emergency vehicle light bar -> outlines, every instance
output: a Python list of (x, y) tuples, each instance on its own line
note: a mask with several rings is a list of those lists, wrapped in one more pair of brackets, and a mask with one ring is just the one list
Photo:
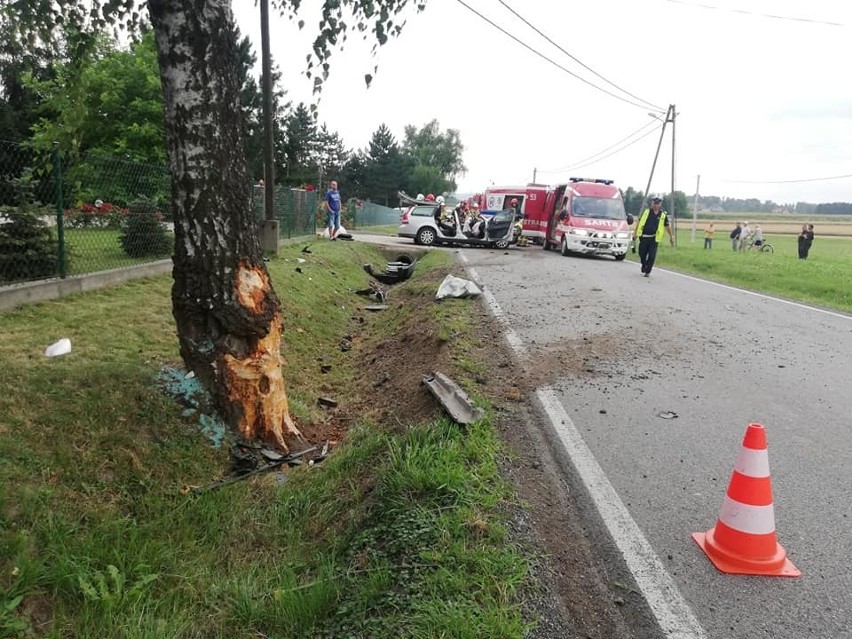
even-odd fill
[(572, 177), (568, 179), (573, 183), (580, 182), (584, 182), (599, 183), (609, 185), (613, 184), (614, 180), (608, 179), (598, 179), (586, 178)]

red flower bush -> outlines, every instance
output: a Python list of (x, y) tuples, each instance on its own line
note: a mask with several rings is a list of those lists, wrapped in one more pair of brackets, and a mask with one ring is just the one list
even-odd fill
[(93, 204), (84, 203), (75, 208), (64, 210), (64, 223), (67, 228), (99, 228), (120, 229), (127, 217), (128, 209), (117, 206), (108, 202), (102, 202), (99, 207)]

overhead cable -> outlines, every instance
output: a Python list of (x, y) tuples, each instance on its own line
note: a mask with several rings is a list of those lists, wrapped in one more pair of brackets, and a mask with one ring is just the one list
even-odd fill
[(564, 172), (572, 171), (596, 164), (601, 161), (610, 157), (628, 148), (651, 134), (656, 132), (662, 128), (664, 124), (660, 124), (624, 146), (590, 162), (583, 163), (578, 165), (573, 165), (566, 168)]
[(517, 42), (530, 51), (558, 68), (595, 89), (628, 104), (647, 110), (647, 105), (640, 104), (627, 99), (598, 86), (582, 77), (574, 73), (558, 63), (538, 51), (501, 27), (488, 18), (471, 7), (462, 0), (457, 0), (457, 2), (501, 32)]
[(648, 127), (657, 124), (657, 121), (650, 121), (637, 130), (614, 143), (598, 152), (581, 160), (556, 169), (539, 170), (540, 173), (560, 173), (570, 169), (578, 165), (593, 159), (603, 154), (633, 137), (641, 132)]
[(633, 94), (617, 85), (598, 73), (567, 51), (518, 13), (503, 0), (498, 0), (501, 4), (519, 19), (550, 43), (581, 66), (603, 81), (627, 95), (637, 100), (646, 104), (650, 107), (661, 112), (666, 110)]
[(833, 26), (847, 26), (844, 24), (835, 22), (788, 16), (777, 15), (751, 11), (740, 9), (714, 6), (701, 3), (690, 2), (686, 2), (682, 0), (666, 0), (669, 2), (688, 6), (704, 8), (714, 10), (719, 10), (755, 16), (788, 21), (792, 21)]
[(784, 180), (749, 181), (743, 180), (729, 180), (721, 179), (716, 181), (728, 183), (753, 184), (776, 184), (799, 183), (810, 182), (827, 181), (841, 179), (852, 178), (852, 174), (845, 175), (841, 175), (825, 177)]

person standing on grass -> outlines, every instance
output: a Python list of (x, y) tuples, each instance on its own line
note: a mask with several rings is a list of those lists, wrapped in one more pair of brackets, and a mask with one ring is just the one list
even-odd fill
[(801, 232), (800, 232), (797, 237), (798, 259), (806, 259), (807, 255), (805, 248), (805, 243), (807, 239), (808, 228), (807, 224), (803, 224)]
[(662, 200), (658, 197), (653, 197), (650, 210), (645, 209), (639, 219), (633, 241), (638, 241), (638, 249), (641, 262), (641, 271), (644, 277), (649, 277), (654, 264), (659, 243), (667, 231), (671, 245), (674, 246), (674, 238), (666, 212), (661, 209)]
[(745, 221), (741, 229), (739, 237), (738, 250), (740, 251), (744, 251), (752, 233), (750, 226), (748, 221)]
[(764, 243), (763, 233), (761, 227), (756, 224), (753, 236), (753, 246), (759, 250), (763, 245)]
[(330, 240), (335, 241), (340, 227), (341, 197), (338, 188), (338, 182), (334, 180), (330, 182), (329, 190), (326, 192), (324, 203), (327, 213), (327, 223)]
[(712, 249), (712, 244), (714, 233), (715, 233), (714, 228), (714, 224), (710, 223), (704, 234), (704, 249)]
[(814, 224), (808, 224), (805, 230), (804, 253), (803, 259), (807, 259), (809, 252), (814, 240)]
[(729, 236), (732, 242), (732, 250), (735, 251), (737, 250), (739, 242), (739, 238), (741, 234), (742, 230), (740, 222), (737, 222), (735, 228), (731, 232)]

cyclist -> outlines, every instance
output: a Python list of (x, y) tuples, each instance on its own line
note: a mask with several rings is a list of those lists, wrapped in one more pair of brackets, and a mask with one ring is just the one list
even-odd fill
[(760, 250), (764, 243), (762, 228), (758, 225), (756, 225), (753, 234), (753, 246)]

